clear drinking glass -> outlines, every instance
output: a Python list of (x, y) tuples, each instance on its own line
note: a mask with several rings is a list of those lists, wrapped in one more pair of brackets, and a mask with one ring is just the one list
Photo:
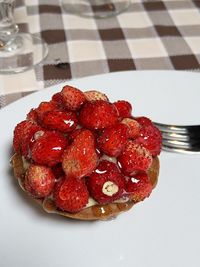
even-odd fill
[(46, 43), (40, 38), (27, 33), (19, 33), (19, 27), (15, 24), (13, 15), (14, 11), (15, 0), (0, 0), (0, 73), (6, 74), (7, 73), (16, 73), (24, 71), (38, 64), (47, 56), (48, 52), (48, 47)]
[(65, 11), (69, 13), (73, 13), (78, 15), (87, 17), (104, 18), (113, 16), (118, 14), (122, 12), (128, 8), (130, 4), (130, 0), (62, 0), (62, 6)]

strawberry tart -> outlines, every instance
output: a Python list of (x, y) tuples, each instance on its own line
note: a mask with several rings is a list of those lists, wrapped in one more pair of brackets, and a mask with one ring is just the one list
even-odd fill
[(159, 168), (159, 161), (158, 156), (161, 150), (162, 141), (161, 134), (149, 118), (145, 117), (134, 117), (132, 110), (132, 106), (128, 101), (122, 100), (112, 103), (105, 94), (94, 90), (84, 92), (71, 86), (66, 85), (47, 102), (41, 102), (38, 107), (31, 109), (25, 120), (17, 124), (14, 130), (13, 143), (14, 154), (11, 161), (14, 173), (22, 189), (40, 204), (46, 212), (59, 214), (71, 218), (83, 220), (103, 220), (115, 217), (119, 214), (130, 209), (135, 204), (149, 197), (158, 180)]

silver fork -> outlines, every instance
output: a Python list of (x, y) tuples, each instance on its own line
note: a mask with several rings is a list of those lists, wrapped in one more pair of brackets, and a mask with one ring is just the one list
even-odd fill
[(155, 122), (153, 123), (158, 127), (162, 134), (163, 139), (162, 146), (163, 150), (166, 150), (171, 152), (188, 153), (195, 153), (200, 154), (200, 125), (182, 125), (182, 126), (163, 124)]

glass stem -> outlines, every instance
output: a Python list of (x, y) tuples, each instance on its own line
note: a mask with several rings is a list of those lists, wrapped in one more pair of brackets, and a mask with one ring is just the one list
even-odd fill
[(15, 2), (14, 0), (3, 0), (5, 1), (0, 0), (0, 49), (4, 48), (4, 47), (9, 45), (15, 38), (19, 30), (17, 25), (14, 22), (14, 17), (13, 17)]

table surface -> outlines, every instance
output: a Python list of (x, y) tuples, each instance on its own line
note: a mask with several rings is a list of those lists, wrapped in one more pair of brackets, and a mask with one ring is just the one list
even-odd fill
[[(30, 93), (61, 82), (75, 78), (110, 72), (133, 70), (153, 70), (157, 69), (166, 70), (180, 70), (199, 71), (200, 65), (200, 0), (165, 0), (161, 1), (141, 0), (132, 0), (129, 8), (121, 14), (112, 18), (102, 19), (86, 18), (67, 13), (62, 8), (59, 0), (50, 1), (48, 0), (16, 0), (15, 20), (19, 27), (21, 32), (28, 32), (40, 36), (48, 43), (49, 51), (48, 57), (41, 64), (30, 70), (23, 73), (11, 75), (0, 75), (0, 108)], [(61, 68), (58, 63), (63, 63)]]

